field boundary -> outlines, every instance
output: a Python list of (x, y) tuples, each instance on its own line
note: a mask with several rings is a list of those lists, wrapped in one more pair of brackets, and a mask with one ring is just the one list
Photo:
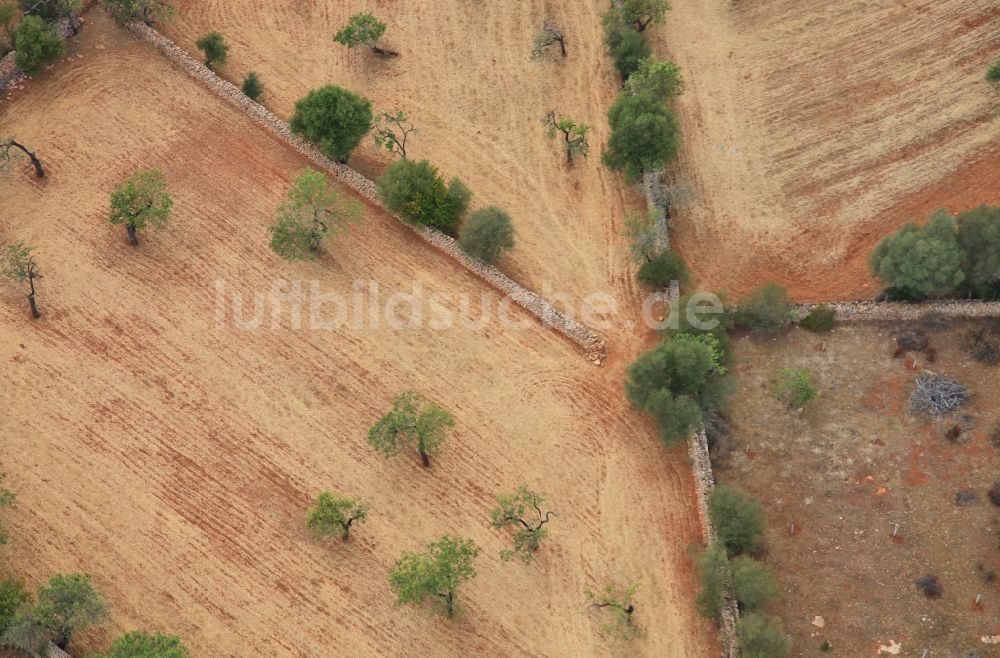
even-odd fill
[(796, 318), (801, 319), (813, 309), (820, 306), (825, 306), (836, 310), (835, 322), (905, 321), (918, 319), (922, 316), (931, 313), (954, 318), (985, 318), (1000, 317), (1000, 301), (965, 300), (944, 300), (913, 303), (864, 301), (848, 302), (830, 302), (799, 304), (795, 306)]
[(540, 321), (543, 326), (554, 330), (569, 339), (583, 350), (587, 359), (596, 365), (603, 364), (607, 353), (606, 342), (598, 333), (555, 308), (548, 300), (522, 286), (493, 266), (465, 253), (455, 239), (431, 228), (412, 226), (384, 207), (378, 195), (375, 183), (351, 168), (329, 159), (310, 143), (294, 135), (287, 124), (262, 105), (250, 99), (236, 86), (223, 79), (155, 29), (140, 22), (132, 22), (124, 26), (136, 37), (153, 45), (162, 55), (182, 68), (211, 91), (241, 111), (275, 137), (339, 180), (369, 203), (391, 215), (431, 246), (454, 260), (471, 273), (511, 299), (519, 306)]

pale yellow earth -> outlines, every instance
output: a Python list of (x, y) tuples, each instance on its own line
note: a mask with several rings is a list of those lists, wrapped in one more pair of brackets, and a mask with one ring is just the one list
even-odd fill
[[(368, 208), (364, 222), (337, 237), (317, 263), (285, 264), (269, 251), (266, 227), (293, 176), (307, 163), (94, 9), (67, 58), (0, 105), (0, 127), (37, 150), (50, 174), (38, 182), (22, 162), (0, 176), (0, 240), (34, 244), (44, 277), (38, 290), (43, 318), (30, 320), (22, 286), (4, 283), (0, 290), (0, 466), (19, 501), (3, 514), (13, 539), (0, 552), (1, 572), (24, 575), (33, 588), (54, 572), (89, 572), (113, 608), (109, 623), (74, 640), (77, 656), (104, 648), (119, 633), (136, 628), (180, 634), (195, 656), (470, 655), (638, 655), (680, 657), (719, 655), (714, 629), (694, 610), (695, 579), (689, 547), (702, 541), (684, 449), (664, 450), (647, 418), (631, 409), (622, 395), (623, 366), (640, 347), (639, 339), (617, 343), (618, 356), (602, 369), (589, 365), (571, 344), (516, 310), (523, 331), (490, 320), (478, 329), (400, 331), (381, 325), (292, 331), (289, 304), (282, 305), (277, 327), (244, 332), (232, 321), (216, 326), (216, 281), (245, 296), (269, 292), (275, 280), (316, 281), (324, 292), (349, 292), (354, 280), (377, 281), (386, 296), (420, 282), (426, 290), (498, 301), (495, 293), (384, 214)], [(407, 99), (421, 127), (416, 153), (454, 153), (441, 167), (465, 175), (484, 201), (501, 188), (525, 204), (510, 209), (523, 219), (542, 197), (551, 214), (523, 221), (522, 247), (512, 259), (515, 271), (533, 284), (551, 275), (579, 289), (630, 275), (612, 222), (624, 203), (621, 184), (591, 161), (568, 173), (535, 119), (544, 106), (527, 106), (494, 81), (476, 81), (484, 106), (452, 70), (475, 56), (522, 62), (524, 52), (486, 51), (482, 33), (456, 42), (435, 72), (370, 76)], [(471, 538), (481, 547), (476, 578), (459, 591), (465, 614), (450, 621), (423, 608), (396, 605), (386, 578), (396, 559), (445, 533)], [(455, 414), (457, 426), (428, 471), (407, 453), (387, 461), (366, 445), (365, 432), (398, 392), (415, 388)], [(494, 496), (524, 483), (547, 493), (558, 515), (534, 565), (500, 562), (510, 537), (488, 525)], [(177, 203), (168, 229), (141, 233), (141, 247), (128, 247), (122, 228), (107, 224), (108, 194), (137, 168), (162, 168)], [(325, 487), (370, 501), (371, 515), (347, 544), (314, 542), (304, 527), (305, 509)], [(626, 643), (601, 634), (604, 618), (585, 608), (585, 590), (638, 582), (637, 615), (645, 636)], [(537, 87), (596, 89), (595, 109), (613, 94), (607, 63), (597, 71), (573, 71), (539, 64)], [(423, 18), (404, 29), (440, 44), (459, 28), (440, 16), (415, 12)], [(482, 30), (528, 31), (542, 17), (509, 10), (490, 15)], [(425, 83), (439, 84), (455, 97), (451, 116), (424, 111)], [(309, 2), (271, 15), (296, 35)], [(596, 32), (574, 30), (570, 46), (595, 53)], [(324, 62), (368, 60), (332, 47), (315, 56)], [(510, 140), (513, 125), (523, 119), (538, 139)], [(277, 102), (281, 83), (255, 59)], [(587, 179), (576, 196), (552, 181)], [(484, 121), (481, 135), (448, 123)], [(238, 67), (250, 49), (235, 47), (231, 66)], [(597, 210), (606, 198), (619, 198), (617, 209)], [(304, 54), (294, 67), (305, 71), (315, 63)], [(490, 107), (504, 130), (486, 126)], [(574, 237), (579, 233), (605, 236), (595, 243)]]

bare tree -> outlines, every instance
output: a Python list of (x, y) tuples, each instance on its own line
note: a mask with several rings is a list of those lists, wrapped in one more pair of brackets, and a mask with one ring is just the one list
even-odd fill
[(373, 135), (376, 145), (398, 155), (403, 159), (407, 159), (406, 146), (409, 134), (415, 131), (415, 127), (409, 122), (409, 118), (405, 112), (401, 110), (394, 114), (388, 113), (383, 113), (377, 116), (372, 126)]
[(13, 158), (15, 154), (11, 153), (12, 149), (16, 149), (21, 151), (28, 156), (35, 171), (36, 176), (40, 178), (45, 176), (45, 172), (40, 161), (35, 153), (13, 139), (8, 139), (0, 143), (0, 168), (6, 166)]
[(552, 140), (562, 133), (568, 163), (572, 163), (575, 155), (582, 155), (585, 159), (589, 151), (589, 145), (587, 139), (587, 135), (590, 130), (590, 126), (582, 123), (577, 123), (565, 117), (560, 118), (554, 110), (546, 115), (542, 122), (547, 129), (547, 136)]
[(549, 49), (555, 42), (559, 44), (561, 56), (566, 57), (567, 53), (565, 37), (561, 30), (549, 21), (545, 21), (542, 27), (536, 35), (533, 42), (532, 59), (541, 59), (549, 56)]

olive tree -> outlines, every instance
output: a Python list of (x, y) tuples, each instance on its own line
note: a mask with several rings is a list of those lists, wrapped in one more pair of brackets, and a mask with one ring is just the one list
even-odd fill
[(953, 293), (965, 280), (965, 274), (962, 269), (964, 254), (956, 232), (954, 219), (942, 209), (933, 215), (928, 224), (921, 226), (911, 222), (883, 239), (870, 256), (869, 265), (873, 274), (881, 279), (893, 290), (906, 297), (919, 299)]
[(363, 522), (367, 517), (368, 505), (360, 500), (339, 496), (329, 491), (324, 491), (319, 494), (316, 502), (307, 512), (306, 525), (317, 538), (323, 538), (339, 534), (342, 540), (348, 541), (352, 524)]
[(139, 631), (131, 631), (119, 637), (106, 653), (95, 656), (95, 658), (189, 658), (190, 654), (178, 636), (159, 633), (151, 634)]
[(509, 215), (503, 210), (494, 206), (488, 206), (472, 213), (462, 227), (459, 239), (460, 245), (465, 252), (486, 262), (493, 262), (505, 252), (514, 246), (514, 229)]
[(975, 209), (960, 213), (956, 216), (958, 241), (964, 253), (965, 259), (963, 266), (965, 277), (964, 287), (973, 295), (985, 299), (995, 299), (1000, 297), (1000, 207), (981, 206)]
[(295, 178), (285, 200), (277, 207), (275, 223), (268, 227), (271, 237), (270, 246), (273, 251), (287, 261), (314, 259), (328, 237), (341, 227), (360, 218), (363, 210), (358, 202), (347, 198), (331, 187), (326, 176), (320, 172), (312, 169), (306, 169)]
[(310, 91), (306, 96), (295, 103), (295, 109), (290, 121), (291, 130), (318, 145), (325, 155), (342, 163), (346, 163), (348, 156), (372, 126), (372, 105), (370, 101), (333, 84)]
[(38, 615), (35, 607), (25, 604), (15, 611), (7, 623), (6, 628), (0, 638), (0, 646), (9, 647), (21, 651), (30, 656), (42, 656), (46, 655), (49, 645), (48, 629)]
[(651, 261), (655, 255), (661, 251), (665, 243), (660, 231), (653, 221), (650, 212), (630, 211), (625, 218), (625, 234), (629, 239), (629, 254), (633, 261), (640, 264)]
[(406, 160), (407, 155), (406, 148), (409, 135), (415, 131), (415, 127), (410, 123), (407, 114), (401, 110), (394, 114), (385, 112), (378, 115), (372, 125), (372, 132), (376, 146), (383, 148)]
[(54, 25), (48, 24), (41, 18), (37, 16), (25, 16), (14, 30), (15, 64), (27, 74), (34, 74), (44, 65), (52, 63), (60, 59), (65, 51), (65, 43)]
[(108, 611), (103, 595), (92, 587), (89, 574), (57, 574), (51, 577), (48, 584), (39, 588), (35, 612), (42, 625), (54, 634), (54, 643), (63, 650), (68, 646), (74, 633), (101, 622), (107, 617)]
[(701, 587), (697, 600), (697, 605), (700, 613), (707, 618), (717, 620), (721, 617), (724, 603), (724, 597), (731, 579), (730, 566), (725, 549), (720, 543), (713, 543), (704, 550), (698, 558), (697, 564), (701, 583)]
[(780, 592), (769, 569), (764, 565), (750, 557), (745, 555), (738, 555), (729, 562), (733, 595), (737, 600), (744, 611), (754, 611), (762, 608), (779, 597)]
[(611, 11), (615, 16), (615, 20), (641, 33), (651, 24), (662, 22), (670, 6), (667, 0), (622, 0), (613, 4)]
[(679, 126), (675, 114), (670, 108), (646, 95), (623, 93), (618, 96), (608, 114), (611, 133), (603, 158), (604, 164), (614, 170), (623, 171), (629, 183), (637, 181), (644, 172), (657, 170), (676, 157), (680, 144)]
[(681, 256), (673, 250), (664, 249), (641, 264), (636, 273), (636, 277), (639, 282), (654, 289), (662, 289), (670, 287), (673, 282), (686, 282), (688, 278), (687, 267)]
[(387, 457), (395, 456), (403, 447), (414, 446), (421, 459), (424, 467), (430, 467), (430, 455), (434, 454), (445, 439), (447, 429), (454, 427), (454, 420), (448, 412), (414, 391), (405, 391), (393, 399), (391, 410), (381, 418), (370, 428), (368, 440), (372, 447), (381, 452)]
[(365, 45), (369, 47), (371, 51), (379, 55), (393, 57), (399, 56), (398, 52), (382, 48), (377, 45), (377, 41), (382, 37), (387, 27), (386, 23), (380, 21), (370, 12), (353, 14), (350, 18), (348, 24), (339, 31), (334, 37), (335, 41), (349, 48)]
[(117, 186), (111, 195), (109, 221), (113, 225), (125, 224), (129, 245), (138, 246), (137, 231), (149, 228), (162, 229), (168, 224), (174, 200), (167, 191), (166, 177), (161, 170), (142, 170), (135, 173), (125, 181)]
[(531, 55), (532, 59), (543, 59), (549, 56), (550, 47), (557, 43), (559, 44), (560, 52), (561, 56), (565, 58), (567, 54), (566, 41), (564, 34), (555, 24), (549, 21), (545, 21), (533, 41), (533, 47)]
[(577, 123), (567, 117), (559, 117), (554, 109), (546, 115), (542, 122), (546, 129), (547, 138), (554, 139), (561, 134), (568, 163), (572, 163), (575, 156), (583, 156), (585, 159), (589, 151), (587, 136), (591, 128), (588, 124)]
[(741, 617), (736, 626), (736, 633), (742, 658), (783, 658), (791, 653), (792, 641), (783, 631), (777, 622), (757, 613), (749, 613)]
[(18, 611), (24, 608), (30, 604), (31, 596), (30, 592), (26, 590), (23, 579), (7, 577), (0, 581), (0, 645), (4, 644), (2, 638)]
[(640, 62), (651, 57), (652, 50), (648, 42), (643, 34), (635, 30), (633, 26), (621, 22), (620, 17), (613, 10), (604, 16), (604, 42), (608, 53), (612, 58), (622, 80), (627, 81), (632, 74), (639, 68)]
[(217, 64), (225, 64), (230, 46), (226, 42), (222, 34), (216, 31), (213, 31), (199, 38), (196, 42), (196, 47), (204, 53), (205, 63), (208, 68), (212, 68)]
[(669, 446), (686, 437), (703, 420), (703, 414), (721, 408), (729, 384), (721, 377), (726, 372), (721, 362), (723, 356), (717, 338), (711, 334), (680, 334), (663, 341), (654, 348), (639, 356), (628, 368), (625, 388), (628, 399), (636, 407), (652, 415), (658, 426), (662, 440)]
[(1000, 85), (1000, 59), (998, 59), (987, 69), (986, 76), (986, 80), (990, 82), (995, 84)]
[(631, 584), (623, 589), (608, 584), (599, 594), (587, 590), (586, 594), (589, 607), (604, 610), (611, 613), (611, 619), (604, 627), (605, 632), (621, 639), (630, 639), (639, 635), (640, 631), (633, 616), (636, 609), (634, 598), (637, 588), (637, 584)]
[[(6, 475), (0, 472), (0, 509), (9, 507), (13, 505), (16, 499), (16, 495), (11, 491), (5, 488), (3, 484)], [(9, 537), (6, 528), (0, 519), (0, 545), (7, 544)]]
[(632, 95), (645, 95), (657, 102), (664, 102), (681, 95), (684, 87), (684, 82), (679, 68), (673, 61), (657, 61), (650, 58), (639, 61), (638, 67), (628, 78), (625, 84), (625, 90)]
[(6, 54), (7, 51), (13, 49), (13, 36), (12, 25), (17, 13), (17, 8), (11, 0), (0, 1), (0, 28), (2, 28), (6, 39), (9, 40), (7, 44), (0, 43), (0, 54)]
[(264, 92), (264, 88), (259, 76), (255, 71), (249, 71), (245, 76), (241, 86), (241, 90), (250, 100), (258, 101)]
[(40, 317), (36, 300), (35, 280), (41, 278), (38, 265), (33, 255), (34, 248), (20, 241), (6, 246), (0, 253), (0, 273), (17, 282), (28, 282), (29, 290), (27, 298), (32, 317), (36, 319)]
[(461, 181), (454, 177), (447, 185), (434, 166), (425, 160), (418, 162), (402, 159), (391, 163), (377, 181), (377, 187), (381, 200), (389, 210), (398, 214), (403, 220), (413, 224), (428, 226), (451, 233), (465, 214), (472, 194)]
[(14, 158), (16, 154), (12, 151), (19, 151), (28, 157), (37, 177), (41, 178), (45, 176), (45, 172), (40, 161), (35, 153), (13, 139), (0, 140), (0, 169), (5, 168)]
[(102, 0), (103, 5), (109, 10), (116, 19), (123, 23), (134, 21), (142, 21), (147, 25), (151, 25), (158, 20), (162, 21), (176, 16), (178, 10), (165, 0)]
[(389, 579), (391, 587), (396, 594), (399, 602), (422, 604), (428, 600), (442, 605), (446, 614), (450, 619), (458, 611), (457, 592), (461, 584), (475, 577), (476, 572), (472, 562), (481, 551), (472, 540), (451, 537), (445, 534), (438, 540), (427, 545), (427, 550), (422, 553), (406, 553), (397, 561)]
[(720, 484), (710, 494), (707, 500), (709, 515), (718, 535), (719, 541), (726, 549), (730, 557), (754, 551), (765, 526), (762, 504), (759, 500), (737, 488), (726, 484)]
[(542, 494), (530, 490), (524, 485), (520, 485), (515, 492), (497, 497), (498, 506), (491, 511), (491, 521), (494, 528), (501, 529), (508, 527), (514, 527), (513, 548), (501, 551), (501, 559), (507, 562), (516, 558), (530, 564), (541, 542), (549, 534), (546, 525), (556, 513), (550, 510), (542, 511), (545, 498)]

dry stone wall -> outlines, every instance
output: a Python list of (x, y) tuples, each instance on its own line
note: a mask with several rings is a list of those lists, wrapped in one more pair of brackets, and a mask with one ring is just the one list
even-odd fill
[[(374, 206), (384, 209), (374, 182), (348, 167), (327, 158), (311, 144), (292, 133), (288, 124), (258, 103), (250, 99), (236, 86), (220, 77), (156, 30), (140, 22), (133, 22), (127, 26), (132, 33), (153, 45), (163, 54), (216, 94), (242, 111), (254, 121), (307, 158), (318, 167), (330, 173)], [(606, 345), (600, 335), (557, 309), (542, 297), (518, 284), (494, 267), (465, 253), (453, 238), (433, 229), (405, 224), (428, 243), (458, 262), (478, 277), (505, 295), (549, 327), (564, 335), (583, 349), (588, 358), (599, 366), (606, 356)]]

